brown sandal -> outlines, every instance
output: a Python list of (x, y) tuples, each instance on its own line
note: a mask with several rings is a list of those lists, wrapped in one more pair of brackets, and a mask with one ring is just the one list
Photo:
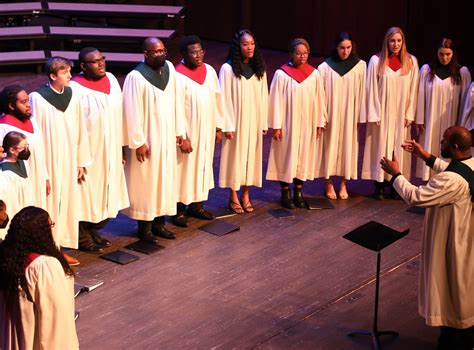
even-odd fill
[(247, 213), (251, 213), (255, 211), (253, 210), (255, 210), (250, 201), (247, 202), (247, 203), (243, 205), (243, 210)]
[(244, 212), (244, 210), (241, 205), (240, 202), (235, 202), (231, 200), (229, 200), (229, 209), (235, 213), (238, 214), (243, 214)]

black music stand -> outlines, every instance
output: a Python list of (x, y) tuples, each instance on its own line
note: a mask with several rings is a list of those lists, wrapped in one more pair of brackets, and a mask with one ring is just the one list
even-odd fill
[(379, 331), (377, 326), (378, 318), (379, 288), (380, 274), (381, 250), (408, 234), (409, 229), (402, 232), (397, 231), (379, 223), (372, 221), (370, 221), (345, 235), (342, 237), (373, 251), (377, 252), (376, 282), (375, 301), (373, 327), (371, 331), (367, 330), (359, 330), (349, 333), (348, 336), (352, 337), (358, 335), (366, 335), (371, 336), (374, 348), (377, 350), (381, 349), (379, 338), (380, 336), (389, 335), (396, 337), (400, 334), (394, 331)]

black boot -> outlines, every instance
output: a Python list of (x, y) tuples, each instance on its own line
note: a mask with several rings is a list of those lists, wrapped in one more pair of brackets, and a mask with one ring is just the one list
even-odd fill
[(172, 217), (172, 223), (177, 226), (182, 227), (188, 227), (188, 219), (185, 215), (186, 209), (186, 205), (178, 201), (177, 206), (177, 213), (176, 215)]
[(306, 203), (303, 197), (302, 191), (302, 187), (295, 187), (294, 190), (293, 200), (295, 207), (300, 208), (304, 208), (306, 207)]
[(91, 227), (90, 232), (91, 236), (95, 243), (101, 246), (111, 246), (111, 242), (107, 239), (99, 235), (98, 230), (104, 228), (106, 224), (111, 220), (107, 219), (97, 223), (91, 223)]
[(215, 215), (211, 213), (203, 208), (203, 202), (194, 202), (196, 203), (191, 203), (188, 207), (186, 214), (193, 217), (203, 220), (211, 220), (215, 219)]
[(103, 248), (99, 245), (95, 243), (91, 234), (92, 229), (91, 224), (87, 222), (81, 221), (79, 224), (79, 250), (83, 251), (88, 253), (99, 254), (103, 253)]
[(382, 182), (374, 181), (375, 189), (373, 196), (375, 199), (380, 200), (384, 200), (385, 196), (384, 195), (384, 183)]
[(285, 208), (290, 209), (294, 209), (296, 208), (291, 198), (290, 188), (282, 188), (281, 191), (281, 205)]
[(157, 243), (157, 237), (154, 236), (152, 232), (152, 223), (153, 222), (149, 221), (138, 220), (138, 238), (141, 240), (153, 243)]
[(161, 237), (167, 239), (174, 239), (176, 238), (175, 234), (165, 228), (165, 216), (155, 217), (152, 223), (152, 231), (153, 235)]

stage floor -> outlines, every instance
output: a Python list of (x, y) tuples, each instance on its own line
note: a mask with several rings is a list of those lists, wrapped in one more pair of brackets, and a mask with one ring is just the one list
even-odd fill
[[(214, 236), (198, 229), (204, 222), (191, 218), (190, 228), (182, 229), (166, 224), (179, 237), (173, 241), (159, 240), (165, 249), (150, 255), (130, 252), (122, 247), (136, 240), (136, 223), (123, 215), (110, 222), (102, 233), (114, 243), (106, 252), (121, 249), (139, 256), (140, 260), (122, 266), (82, 252), (71, 252), (82, 261), (75, 270), (80, 279), (100, 279), (106, 283), (91, 292), (80, 295), (75, 302), (80, 315), (77, 327), (81, 347), (85, 349), (289, 349), (371, 349), (370, 338), (348, 338), (347, 333), (354, 329), (372, 329), (375, 282), (376, 254), (341, 238), (347, 232), (368, 221), (374, 220), (398, 230), (410, 229), (409, 235), (383, 250), (379, 313), (379, 330), (397, 330), (401, 335), (395, 339), (382, 339), (383, 349), (435, 349), (438, 330), (427, 326), (417, 312), (417, 292), (423, 215), (407, 212), (408, 206), (398, 200), (375, 201), (369, 197), (373, 189), (370, 181), (357, 180), (349, 183), (350, 199), (332, 201), (335, 209), (317, 210), (295, 209), (293, 218), (276, 219), (266, 211), (279, 207), (279, 184), (265, 181), (263, 187), (252, 189), (251, 195), (256, 209), (254, 213), (235, 216), (223, 219), (240, 226), (240, 230), (221, 237)], [(30, 92), (44, 83), (44, 76), (26, 72), (8, 73), (0, 73), (0, 87), (14, 83), (22, 84)], [(225, 59), (227, 45), (207, 42), (207, 59), (217, 68)], [(227, 207), (228, 190), (217, 188), (211, 191), (207, 207)], [(275, 68), (286, 61), (287, 54), (274, 51), (265, 51), (270, 79)], [(305, 184), (304, 193), (308, 196), (322, 196), (324, 182), (320, 179)], [(271, 137), (267, 134), (264, 145), (264, 175)], [(217, 180), (220, 147), (216, 148), (214, 169)], [(362, 149), (364, 132), (363, 127), (360, 131)], [(311, 58), (314, 64), (321, 60)]]

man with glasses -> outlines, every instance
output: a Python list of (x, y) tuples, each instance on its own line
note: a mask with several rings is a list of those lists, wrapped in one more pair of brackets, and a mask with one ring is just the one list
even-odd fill
[(84, 176), (86, 180), (81, 187), (79, 234), (79, 250), (91, 253), (103, 253), (103, 247), (112, 245), (110, 241), (100, 236), (97, 231), (103, 228), (110, 219), (115, 217), (120, 210), (129, 206), (128, 197), (122, 159), (122, 148), (125, 144), (123, 130), (122, 105), (122, 94), (120, 86), (115, 76), (106, 71), (105, 58), (97, 48), (87, 47), (81, 50), (78, 57), (82, 73), (72, 78), (70, 85), (74, 93), (78, 93), (86, 122), (90, 147), (92, 155), (92, 163)]
[(181, 147), (184, 152), (190, 151), (190, 143), (182, 143), (185, 137), (184, 118), (184, 107), (182, 91), (178, 89), (175, 70), (171, 62), (166, 60), (166, 49), (162, 41), (157, 38), (147, 38), (143, 44), (144, 61), (128, 74), (125, 80), (123, 89), (124, 107), (124, 116), (128, 133), (128, 142), (129, 150), (125, 168), (130, 201), (129, 216), (138, 221), (138, 235), (140, 239), (151, 242), (156, 242), (158, 237), (173, 239), (177, 237), (165, 228), (165, 215), (175, 215), (177, 199), (177, 162), (176, 157), (177, 145)]
[[(178, 226), (184, 227), (188, 226), (187, 215), (204, 220), (214, 220), (214, 215), (203, 208), (203, 201), (208, 199), (209, 190), (214, 187), (213, 170), (213, 161), (215, 140), (219, 143), (222, 139), (220, 106), (221, 108), (221, 97), (219, 83), (216, 72), (211, 66), (204, 63), (205, 54), (200, 40), (195, 34), (184, 38), (180, 45), (180, 50), (184, 60), (176, 66), (178, 85), (184, 96), (187, 139), (183, 143), (177, 155), (178, 159), (178, 196), (177, 215), (173, 217), (173, 223)], [(192, 153), (187, 152), (182, 148), (187, 141), (191, 144)]]

